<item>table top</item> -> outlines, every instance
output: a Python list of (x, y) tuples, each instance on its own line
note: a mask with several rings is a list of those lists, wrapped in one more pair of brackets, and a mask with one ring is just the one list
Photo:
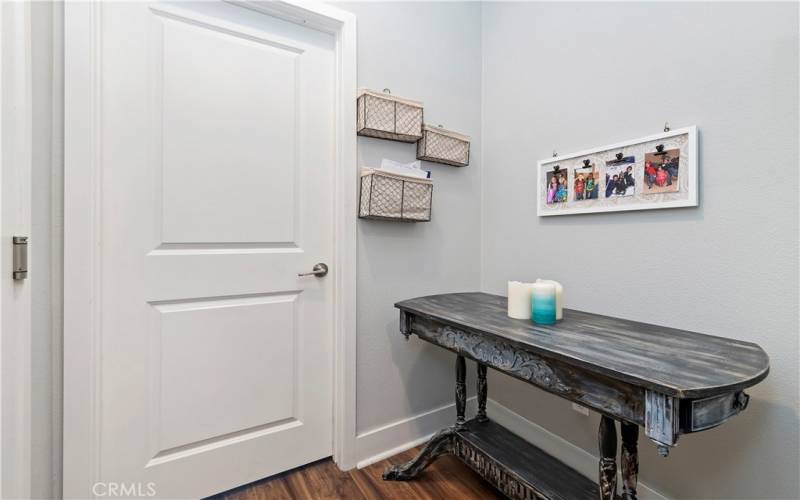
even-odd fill
[(479, 333), (491, 335), (509, 341), (528, 350), (573, 364), (672, 396), (683, 398), (703, 398), (738, 390), (757, 384), (768, 375), (770, 359), (760, 346), (752, 343), (568, 309), (564, 309), (564, 319), (553, 325), (536, 325), (527, 320), (512, 319), (507, 316), (507, 299), (501, 296), (476, 292), (444, 294), (416, 298), (399, 302), (395, 306), (404, 311)]

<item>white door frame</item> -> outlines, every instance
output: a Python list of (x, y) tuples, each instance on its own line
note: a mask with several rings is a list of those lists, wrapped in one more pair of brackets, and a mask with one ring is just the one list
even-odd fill
[(31, 364), (31, 280), (17, 281), (12, 280), (12, 235), (30, 236), (31, 227), (32, 137), (32, 71), (31, 48), (32, 39), (30, 3), (25, 2), (2, 2), (0, 6), (0, 67), (3, 73), (0, 82), (0, 322), (0, 498), (28, 498), (31, 491), (31, 406), (32, 383)]
[[(100, 163), (101, 137), (90, 132), (102, 129), (99, 57), (102, 53), (101, 9), (114, 7), (94, 2), (68, 2), (65, 6), (65, 100), (64, 251), (64, 453), (63, 487), (64, 497), (95, 497), (89, 487), (98, 479), (99, 453), (100, 377), (95, 364), (101, 349), (99, 311), (102, 298), (100, 257), (102, 244), (100, 198), (101, 174)], [(329, 5), (291, 0), (277, 1), (230, 1), (238, 5), (334, 35), (335, 39), (335, 130), (336, 157), (334, 194), (335, 216), (333, 265), (335, 270), (333, 381), (333, 449), (335, 462), (343, 469), (355, 467), (356, 413), (356, 218), (358, 172), (356, 158), (356, 19), (354, 15)]]

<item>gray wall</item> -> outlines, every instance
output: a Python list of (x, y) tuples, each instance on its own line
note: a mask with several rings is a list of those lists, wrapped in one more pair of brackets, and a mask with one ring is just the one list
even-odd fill
[[(798, 499), (798, 120), (798, 3), (767, 4), (763, 3), (487, 3), (483, 5), (483, 231), (482, 289), (504, 295), (507, 279), (554, 278), (564, 283), (569, 307), (756, 342), (771, 355), (771, 375), (752, 391), (750, 409), (721, 428), (683, 437), (668, 459), (657, 458), (654, 446), (642, 437), (641, 480), (675, 498)], [(535, 217), (536, 161), (551, 156), (553, 149), (565, 153), (660, 132), (665, 119), (676, 127), (697, 124), (700, 131), (700, 208), (545, 218)], [(490, 378), (490, 397), (596, 455), (597, 417), (582, 417), (565, 402), (501, 376)]]
[[(471, 164), (466, 169), (424, 162), (423, 167), (433, 172), (434, 187), (432, 222), (411, 224), (362, 220), (358, 221), (357, 374), (357, 429), (361, 433), (425, 412), (452, 402), (454, 373), (452, 356), (422, 342), (405, 342), (398, 332), (398, 315), (392, 304), (408, 297), (445, 292), (480, 289), (480, 143), (481, 5), (477, 3), (347, 2), (335, 6), (354, 12), (358, 18), (358, 86), (379, 90), (389, 87), (394, 94), (424, 101), (424, 121), (465, 133), (472, 137)], [(378, 166), (383, 157), (401, 161), (414, 161), (416, 146), (359, 136), (358, 153), (360, 166)]]

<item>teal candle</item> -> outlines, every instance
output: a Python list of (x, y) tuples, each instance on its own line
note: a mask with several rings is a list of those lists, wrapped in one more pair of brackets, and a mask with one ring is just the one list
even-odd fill
[(556, 321), (556, 288), (554, 284), (550, 283), (537, 282), (531, 285), (531, 318), (534, 323), (539, 324), (554, 324)]

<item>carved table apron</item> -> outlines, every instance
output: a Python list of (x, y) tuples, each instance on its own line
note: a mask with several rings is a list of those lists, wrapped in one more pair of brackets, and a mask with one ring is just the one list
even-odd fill
[[(745, 409), (749, 398), (742, 390), (766, 378), (770, 367), (766, 353), (755, 344), (565, 309), (563, 320), (554, 325), (535, 325), (527, 320), (515, 320), (506, 316), (506, 298), (483, 293), (456, 293), (410, 299), (394, 305), (400, 310), (400, 332), (408, 338), (411, 334), (456, 353), (456, 425), (438, 432), (411, 462), (390, 468), (383, 474), (386, 480), (410, 480), (440, 454), (454, 454), (510, 498), (533, 499), (615, 498), (617, 494), (617, 431), (615, 421), (619, 421), (622, 441), (620, 462), (622, 473), (621, 497), (635, 500), (638, 469), (637, 443), (640, 425), (665, 457), (681, 435), (715, 427)], [(601, 413), (599, 433), (599, 485), (486, 418), (486, 367), (490, 367)], [(465, 357), (478, 362), (477, 417), (466, 422)]]

